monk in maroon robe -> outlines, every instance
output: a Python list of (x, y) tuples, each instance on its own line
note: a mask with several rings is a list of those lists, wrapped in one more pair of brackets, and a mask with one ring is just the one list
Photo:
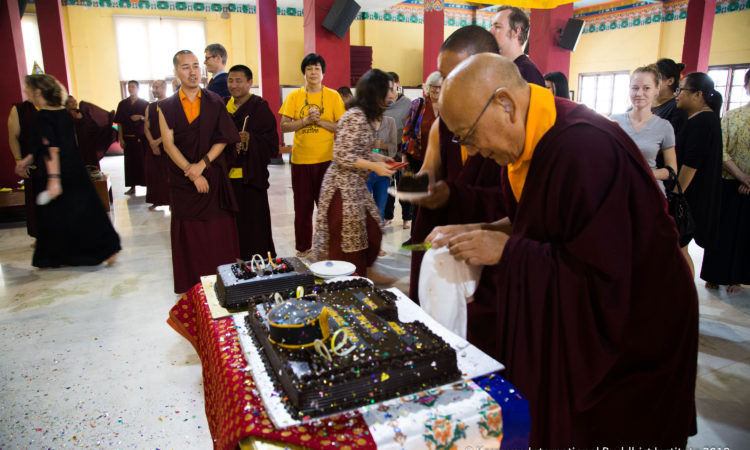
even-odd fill
[(157, 80), (152, 83), (152, 94), (156, 100), (149, 105), (146, 111), (144, 132), (148, 145), (145, 154), (145, 165), (147, 189), (146, 202), (151, 204), (150, 209), (169, 204), (169, 188), (167, 180), (167, 157), (164, 153), (158, 119), (157, 103), (165, 98), (166, 92), (166, 82), (162, 80)]
[(200, 281), (200, 276), (214, 274), (217, 266), (234, 261), (239, 255), (236, 224), (234, 217), (237, 207), (229, 180), (224, 148), (241, 140), (222, 99), (212, 92), (200, 88), (201, 69), (197, 57), (189, 50), (182, 50), (173, 57), (175, 75), (183, 83), (177, 93), (159, 103), (159, 120), (164, 149), (170, 159), (168, 166), (171, 207), (171, 234), (174, 289), (176, 293), (185, 292)]
[[(439, 118), (434, 122), (430, 131), (425, 158), (421, 172), (430, 174), (434, 183), (431, 187), (431, 196), (413, 202), (419, 206), (413, 226), (412, 239), (413, 243), (421, 243), (433, 228), (440, 225), (495, 221), (505, 216), (500, 199), (500, 167), (492, 160), (479, 155), (467, 156), (453, 140), (454, 136)], [(444, 78), (456, 65), (473, 54), (485, 52), (498, 53), (498, 45), (491, 33), (481, 27), (474, 25), (463, 27), (451, 34), (444, 43), (438, 56), (438, 69)], [(423, 251), (412, 251), (409, 297), (419, 304), (418, 287)]]
[(145, 113), (149, 103), (145, 100), (138, 98), (139, 82), (132, 80), (127, 83), (129, 96), (118, 104), (114, 120), (118, 125), (119, 142), (124, 151), (125, 185), (131, 188), (125, 194), (134, 194), (136, 186), (146, 186), (145, 165), (144, 161), (147, 144), (144, 132)]
[(508, 218), (492, 223), (438, 227), (426, 238), (437, 247), (446, 245), (457, 259), (485, 267), (495, 278), (495, 293), (474, 298), (495, 313), (467, 323), (469, 328), (493, 329), (497, 358), (506, 365), (506, 377), (528, 399), (531, 419), (530, 447), (564, 448), (685, 446), (688, 436), (695, 433), (695, 388), (698, 334), (697, 292), (690, 271), (677, 243), (677, 233), (652, 174), (635, 144), (617, 125), (585, 107), (551, 95), (551, 91), (526, 83), (510, 59), (486, 53), (466, 59), (444, 80), (440, 109), (443, 120), (471, 154), (478, 152), (508, 167), (503, 176), (504, 194)]
[(71, 114), (76, 131), (78, 146), (84, 165), (100, 167), (99, 162), (114, 141), (112, 126), (114, 119), (114, 112), (105, 110), (91, 103), (83, 101), (79, 102), (71, 94), (66, 101), (66, 108)]
[(239, 210), (236, 216), (241, 257), (247, 261), (255, 254), (265, 255), (269, 253), (276, 255), (272, 234), (271, 217), (267, 194), (269, 173), (267, 167), (271, 159), (278, 153), (279, 139), (276, 119), (266, 100), (250, 92), (253, 82), (252, 70), (243, 65), (237, 65), (232, 67), (228, 73), (227, 84), (232, 97), (227, 99), (227, 108), (241, 137), (241, 142), (226, 151), (230, 167), (229, 175)]
[(33, 193), (31, 172), (33, 163), (32, 146), (32, 131), (35, 118), (38, 110), (29, 100), (12, 105), (8, 120), (9, 138), (9, 146), (16, 162), (15, 173), (24, 179), (25, 211), (27, 226), (27, 234), (32, 237), (36, 237), (37, 233), (36, 204)]

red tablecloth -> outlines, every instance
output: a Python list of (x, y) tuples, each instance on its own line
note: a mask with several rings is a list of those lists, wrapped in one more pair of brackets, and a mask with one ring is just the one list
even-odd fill
[(285, 429), (281, 431), (276, 429), (267, 415), (251, 374), (242, 370), (247, 366), (237, 339), (237, 334), (231, 317), (213, 320), (200, 283), (185, 294), (171, 310), (168, 324), (190, 341), (195, 348), (202, 361), (204, 383), (206, 415), (216, 449), (234, 449), (239, 441), (247, 435), (314, 448), (329, 449), (349, 449), (376, 448), (365, 422), (357, 412), (326, 419), (325, 424), (300, 426)]

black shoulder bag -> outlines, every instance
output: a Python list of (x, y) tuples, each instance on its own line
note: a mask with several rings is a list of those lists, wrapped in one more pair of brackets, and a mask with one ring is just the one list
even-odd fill
[(671, 167), (665, 166), (670, 175), (670, 180), (674, 182), (678, 190), (677, 194), (667, 189), (666, 194), (668, 205), (668, 211), (674, 220), (678, 231), (681, 238), (695, 232), (696, 225), (688, 203), (685, 197), (681, 186), (674, 171)]

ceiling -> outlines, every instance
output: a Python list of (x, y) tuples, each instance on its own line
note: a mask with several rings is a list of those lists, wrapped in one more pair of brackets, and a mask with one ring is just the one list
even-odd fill
[[(401, 2), (394, 0), (355, 0), (360, 6), (362, 11), (381, 11)], [(575, 8), (587, 7), (602, 4), (609, 3), (613, 0), (581, 0), (573, 2)], [(293, 7), (298, 9), (303, 7), (303, 0), (277, 0), (277, 7), (284, 8)], [(472, 2), (478, 5), (485, 5), (489, 6), (502, 4), (502, 0), (490, 0), (486, 2)], [(233, 3), (256, 4), (256, 0), (233, 0)], [(644, 1), (657, 3), (657, 0), (646, 0)], [(449, 0), (445, 3), (451, 3)]]

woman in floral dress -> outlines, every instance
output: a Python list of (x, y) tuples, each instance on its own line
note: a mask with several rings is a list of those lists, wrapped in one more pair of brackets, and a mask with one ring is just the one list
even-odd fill
[(374, 152), (375, 135), (380, 126), (386, 106), (392, 93), (392, 80), (388, 74), (378, 69), (373, 69), (366, 73), (357, 84), (356, 95), (350, 104), (350, 108), (339, 120), (334, 147), (333, 160), (324, 177), (320, 194), (313, 244), (313, 260), (331, 259), (348, 261), (355, 265), (357, 274), (368, 277), (378, 284), (390, 281), (371, 269), (379, 253), (382, 237), (380, 214), (374, 201), (366, 186), (370, 171), (382, 176), (391, 176), (394, 172), (387, 163), (391, 159)]

